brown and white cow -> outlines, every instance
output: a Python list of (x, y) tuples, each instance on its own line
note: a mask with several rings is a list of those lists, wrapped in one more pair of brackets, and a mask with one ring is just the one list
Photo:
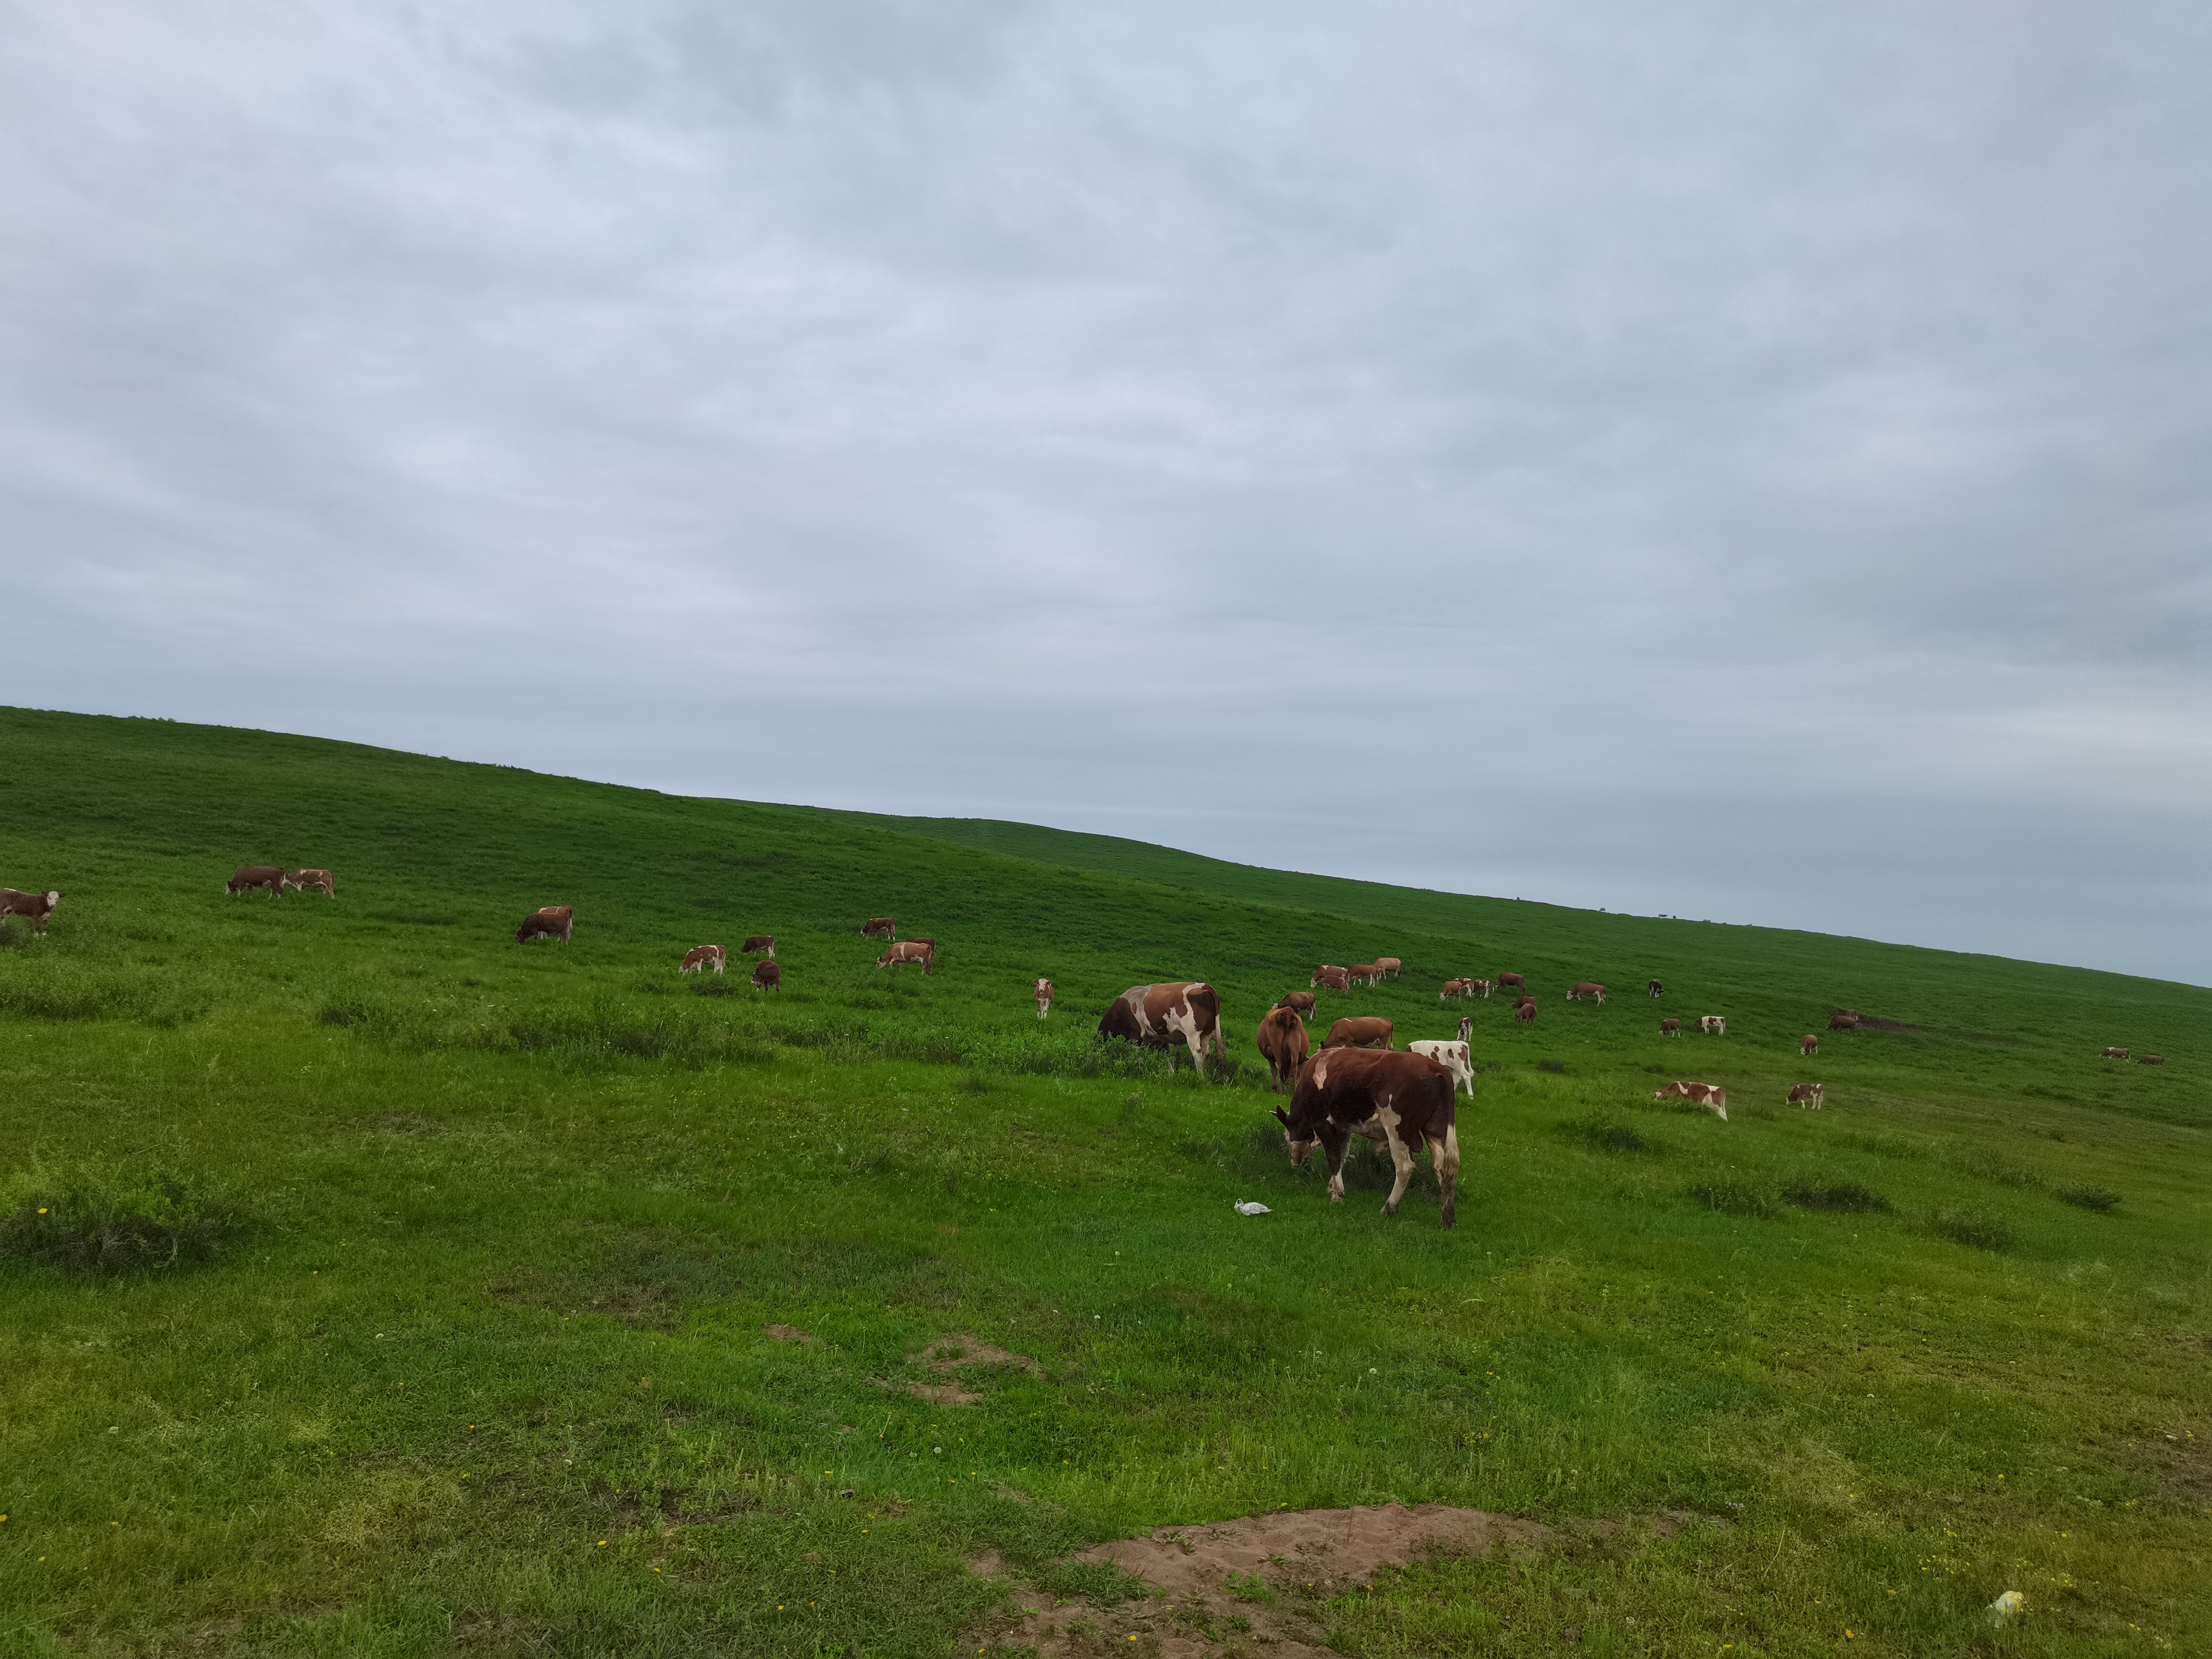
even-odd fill
[(1277, 1108), (1293, 1165), (1303, 1164), (1318, 1146), (1327, 1155), (1330, 1201), (1340, 1204), (1344, 1199), (1343, 1164), (1351, 1135), (1357, 1133), (1388, 1147), (1396, 1176), (1383, 1213), (1395, 1215), (1414, 1171), (1416, 1152), (1426, 1146), (1439, 1182), (1443, 1228), (1455, 1226), (1455, 1193), (1459, 1164), (1453, 1079), (1446, 1068), (1419, 1054), (1328, 1048), (1314, 1055), (1298, 1072), (1289, 1112)]
[(918, 963), (927, 977), (933, 972), (933, 963), (936, 951), (934, 940), (910, 939), (893, 943), (880, 954), (877, 965), (880, 968), (887, 968)]
[(1472, 1016), (1463, 1015), (1460, 1018), (1458, 1030), (1458, 1040), (1463, 1043), (1471, 1041), (1474, 1023)]
[(711, 970), (719, 975), (725, 973), (727, 951), (721, 945), (703, 945), (692, 948), (684, 957), (679, 970), (679, 975)]
[(1384, 956), (1376, 957), (1375, 966), (1382, 975), (1394, 979), (1399, 977), (1402, 966), (1401, 959), (1393, 957)]
[(2141, 1057), (2136, 1063), (2142, 1065), (2159, 1066), (2165, 1062), (2162, 1055), (2150, 1054)]
[(28, 893), (12, 889), (0, 888), (0, 919), (10, 915), (21, 915), (29, 921), (34, 933), (44, 933), (62, 895), (56, 890), (41, 893)]
[(289, 873), (284, 878), (283, 885), (289, 889), (322, 891), (326, 896), (335, 899), (335, 882), (333, 872), (322, 868), (304, 868)]
[(2124, 1048), (2108, 1047), (2100, 1053), (2100, 1058), (2110, 1059), (2127, 1060), (2130, 1058), (2130, 1051)]
[(1302, 1018), (1310, 1017), (1316, 1004), (1316, 997), (1312, 992), (1294, 992), (1285, 994), (1274, 1006), (1280, 1008), (1285, 1008), (1299, 1014)]
[(781, 980), (781, 966), (775, 961), (764, 958), (757, 963), (750, 975), (750, 982), (757, 988), (780, 990)]
[(1501, 988), (1507, 987), (1518, 987), (1525, 991), (1526, 988), (1524, 976), (1520, 972), (1500, 972), (1496, 978), (1495, 984)]
[(1857, 1029), (1861, 1016), (1847, 1011), (1838, 1011), (1832, 1014), (1826, 1028), (1831, 1030), (1854, 1030)]
[(1314, 987), (1348, 992), (1352, 983), (1351, 971), (1344, 967), (1325, 964), (1317, 969), (1309, 985)]
[(1033, 999), (1036, 1004), (1038, 1019), (1042, 1020), (1047, 1017), (1055, 994), (1053, 983), (1048, 978), (1040, 977), (1033, 983)]
[(1347, 1017), (1335, 1020), (1322, 1048), (1355, 1047), (1391, 1048), (1395, 1028), (1392, 1019), (1378, 1017)]
[(1202, 1073), (1207, 1048), (1218, 1056), (1224, 1053), (1218, 994), (1204, 981), (1133, 986), (1117, 997), (1102, 1016), (1097, 1032), (1099, 1038), (1121, 1038), (1146, 1048), (1168, 1050), (1172, 1063), (1172, 1048), (1178, 1039), (1188, 1046), (1195, 1066)]
[(1279, 1005), (1262, 1018), (1255, 1032), (1255, 1045), (1269, 1067), (1272, 1087), (1286, 1091), (1294, 1086), (1297, 1073), (1310, 1054), (1310, 1037), (1296, 1011)]
[(881, 937), (888, 941), (896, 939), (896, 927), (894, 919), (890, 917), (872, 918), (864, 924), (860, 931), (861, 937)]
[(1468, 997), (1472, 995), (1473, 981), (1466, 978), (1452, 978), (1444, 981), (1439, 993), (1439, 1000), (1457, 997)]
[(1348, 971), (1351, 981), (1356, 984), (1371, 985), (1382, 978), (1382, 970), (1376, 963), (1370, 963), (1352, 965)]
[(1725, 1088), (1720, 1085), (1683, 1080), (1679, 1080), (1656, 1091), (1653, 1098), (1655, 1102), (1678, 1096), (1711, 1111), (1724, 1121), (1727, 1118)]
[(1594, 982), (1577, 982), (1571, 989), (1568, 994), (1568, 1000), (1579, 1000), (1586, 997), (1591, 998), (1601, 1006), (1606, 1002), (1606, 987)]
[(1698, 1028), (1703, 1034), (1725, 1036), (1726, 1032), (1726, 1023), (1725, 1017), (1708, 1015), (1698, 1018)]
[(258, 888), (265, 888), (272, 897), (280, 896), (286, 881), (287, 872), (276, 866), (249, 866), (240, 867), (227, 884), (227, 891), (233, 896)]
[(1650, 997), (1654, 1000), (1661, 999), (1663, 992), (1663, 988), (1661, 981), (1656, 978), (1647, 981), (1647, 988)]
[(1516, 1023), (1534, 1023), (1537, 1017), (1538, 1012), (1537, 1005), (1533, 999), (1516, 1004), (1512, 1018)]
[(1818, 1035), (1808, 1033), (1801, 1037), (1801, 1055), (1809, 1056), (1816, 1054), (1819, 1047)]
[(1495, 981), (1487, 979), (1474, 978), (1468, 981), (1470, 988), (1468, 995), (1479, 996), (1487, 1000), (1497, 988)]
[(1424, 1039), (1409, 1042), (1407, 1052), (1424, 1055), (1445, 1067), (1454, 1077), (1455, 1089), (1462, 1088), (1471, 1098), (1474, 1092), (1470, 1046), (1467, 1042)]
[(1681, 1022), (1679, 1018), (1663, 1018), (1660, 1028), (1662, 1036), (1679, 1037), (1681, 1034)]
[(573, 906), (544, 906), (526, 918), (514, 936), (519, 945), (540, 937), (555, 938), (565, 943), (571, 941), (573, 931)]
[(770, 958), (775, 957), (775, 940), (773, 935), (748, 936), (740, 948), (740, 953), (745, 955), (759, 954)]
[(1820, 1109), (1824, 1105), (1824, 1085), (1817, 1082), (1795, 1085), (1790, 1090), (1786, 1103), (1808, 1107), (1814, 1109)]

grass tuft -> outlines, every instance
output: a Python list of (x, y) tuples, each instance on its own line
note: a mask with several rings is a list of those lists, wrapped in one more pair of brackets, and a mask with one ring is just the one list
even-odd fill
[(1888, 1200), (1855, 1182), (1837, 1182), (1820, 1184), (1800, 1179), (1787, 1184), (1781, 1189), (1784, 1199), (1802, 1208), (1844, 1212), (1887, 1212), (1893, 1207)]
[(174, 1267), (205, 1260), (242, 1230), (241, 1218), (217, 1196), (194, 1191), (177, 1176), (155, 1164), (72, 1161), (33, 1166), (0, 1185), (0, 1255), (88, 1273), (108, 1274)]
[(1694, 1185), (1687, 1189), (1687, 1196), (1719, 1212), (1759, 1218), (1771, 1218), (1777, 1212), (1775, 1204), (1763, 1190), (1736, 1181), (1721, 1181)]
[(1617, 1154), (1650, 1153), (1658, 1149), (1632, 1128), (1612, 1122), (1598, 1114), (1590, 1114), (1564, 1125), (1570, 1133), (1599, 1151)]
[(1929, 1219), (1929, 1230), (1938, 1236), (1972, 1248), (1994, 1252), (2008, 1250), (2015, 1242), (2013, 1229), (2002, 1218), (1982, 1210), (1943, 1208), (1934, 1212)]
[(2100, 1213), (2107, 1212), (2121, 1201), (2121, 1194), (2092, 1188), (2079, 1187), (2063, 1189), (2057, 1194), (2067, 1203)]

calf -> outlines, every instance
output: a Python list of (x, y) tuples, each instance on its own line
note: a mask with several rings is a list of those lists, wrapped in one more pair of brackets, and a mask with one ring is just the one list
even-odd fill
[(1346, 1017), (1334, 1022), (1322, 1048), (1351, 1047), (1390, 1048), (1395, 1029), (1393, 1021), (1384, 1017)]
[(1725, 1036), (1726, 1023), (1724, 1017), (1709, 1015), (1698, 1018), (1698, 1027), (1703, 1034)]
[(2100, 1054), (2100, 1058), (2110, 1059), (2127, 1060), (2130, 1058), (2130, 1051), (2125, 1048), (2106, 1047)]
[(321, 890), (327, 897), (335, 898), (334, 873), (328, 869), (318, 868), (305, 868), (287, 875), (283, 883), (285, 887), (306, 890)]
[(1316, 998), (1312, 991), (1287, 993), (1280, 999), (1274, 1006), (1291, 1010), (1304, 1018), (1310, 1016), (1316, 1005)]
[(1679, 1080), (1656, 1091), (1653, 1098), (1655, 1102), (1674, 1097), (1680, 1097), (1715, 1113), (1723, 1121), (1727, 1120), (1726, 1091), (1723, 1086), (1683, 1080)]
[(927, 977), (933, 972), (933, 962), (936, 952), (934, 940), (910, 939), (892, 944), (881, 953), (877, 964), (880, 969), (918, 963)]
[(757, 988), (780, 990), (781, 978), (780, 965), (775, 961), (764, 958), (757, 963), (750, 976), (750, 982)]
[(62, 895), (56, 890), (41, 893), (28, 893), (12, 889), (0, 888), (0, 917), (20, 915), (29, 921), (34, 933), (44, 933)]
[(1407, 1052), (1424, 1055), (1446, 1068), (1452, 1074), (1456, 1090), (1462, 1087), (1471, 1098), (1474, 1094), (1471, 1050), (1467, 1041), (1418, 1040), (1409, 1042)]
[(1303, 1164), (1318, 1146), (1327, 1154), (1331, 1202), (1343, 1201), (1342, 1165), (1351, 1134), (1357, 1133), (1387, 1146), (1396, 1176), (1383, 1213), (1395, 1215), (1414, 1170), (1416, 1152), (1426, 1145), (1439, 1181), (1443, 1228), (1455, 1227), (1455, 1190), (1459, 1164), (1453, 1079), (1444, 1067), (1417, 1054), (1334, 1048), (1319, 1052), (1299, 1070), (1289, 1112), (1277, 1108), (1293, 1165)]
[(1586, 996), (1590, 998), (1601, 1006), (1606, 1002), (1606, 987), (1594, 982), (1578, 982), (1571, 988), (1568, 994), (1568, 1000), (1579, 1000)]
[(775, 941), (773, 935), (748, 936), (740, 948), (740, 953), (746, 955), (759, 954), (770, 958), (775, 957)]
[(1272, 1086), (1280, 1092), (1293, 1088), (1297, 1071), (1310, 1054), (1310, 1038), (1297, 1012), (1279, 1005), (1264, 1016), (1255, 1032), (1255, 1042), (1261, 1054), (1268, 1064)]
[(1047, 1017), (1054, 995), (1054, 988), (1052, 981), (1048, 978), (1040, 977), (1033, 984), (1033, 995), (1039, 1019), (1042, 1020)]
[(1351, 988), (1352, 973), (1345, 967), (1324, 964), (1316, 969), (1310, 986), (1347, 992)]
[(1203, 1073), (1207, 1048), (1218, 1057), (1224, 1052), (1218, 994), (1203, 981), (1133, 986), (1109, 1006), (1098, 1025), (1099, 1038), (1118, 1038), (1170, 1053), (1178, 1039), (1188, 1046), (1196, 1068)]
[(1537, 1017), (1537, 1005), (1531, 1000), (1516, 1004), (1512, 1017), (1516, 1023), (1534, 1023)]
[(1681, 1032), (1681, 1022), (1679, 1018), (1663, 1018), (1660, 1028), (1662, 1036), (1680, 1037)]
[(1472, 1016), (1463, 1015), (1460, 1018), (1458, 1030), (1458, 1040), (1462, 1042), (1470, 1042), (1474, 1023)]
[(265, 888), (272, 897), (280, 896), (286, 881), (287, 872), (276, 866), (250, 866), (240, 867), (227, 884), (227, 891), (234, 896), (258, 888)]
[(1647, 981), (1647, 988), (1650, 997), (1654, 1000), (1659, 1000), (1662, 996), (1663, 988), (1661, 981), (1656, 978)]
[(894, 919), (890, 917), (872, 918), (864, 924), (860, 931), (861, 937), (880, 937), (889, 941), (896, 939), (896, 929)]
[(1525, 978), (1522, 974), (1516, 972), (1501, 972), (1497, 977), (1495, 983), (1498, 988), (1516, 987), (1525, 990)]
[(1383, 975), (1393, 979), (1398, 978), (1402, 966), (1401, 960), (1394, 957), (1377, 957), (1375, 966)]
[(1819, 1109), (1824, 1106), (1824, 1085), (1817, 1083), (1793, 1085), (1789, 1092), (1786, 1103)]
[(544, 937), (556, 939), (564, 943), (571, 941), (573, 931), (573, 906), (546, 906), (526, 918), (515, 936), (518, 945), (536, 938)]
[(684, 957), (678, 975), (702, 972), (709, 969), (719, 975), (726, 972), (726, 950), (720, 945), (703, 945), (693, 948)]
[(1826, 1028), (1831, 1030), (1855, 1030), (1858, 1025), (1860, 1016), (1845, 1011), (1838, 1011), (1832, 1014)]
[(1809, 1056), (1818, 1053), (1819, 1041), (1817, 1035), (1808, 1033), (1801, 1037), (1801, 1055)]

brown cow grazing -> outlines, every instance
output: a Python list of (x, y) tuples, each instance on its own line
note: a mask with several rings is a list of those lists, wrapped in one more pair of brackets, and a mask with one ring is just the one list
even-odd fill
[(740, 953), (746, 955), (760, 954), (771, 958), (775, 956), (775, 941), (773, 935), (748, 936), (740, 948)]
[(1487, 979), (1475, 978), (1467, 981), (1471, 988), (1468, 993), (1470, 996), (1479, 995), (1486, 1000), (1496, 988), (1496, 982)]
[(1350, 1047), (1391, 1048), (1395, 1028), (1392, 1019), (1378, 1017), (1347, 1017), (1335, 1021), (1322, 1045), (1323, 1048)]
[(1348, 970), (1351, 981), (1354, 983), (1372, 985), (1382, 977), (1382, 970), (1376, 963), (1355, 964)]
[(1501, 972), (1497, 977), (1495, 983), (1500, 988), (1510, 986), (1526, 989), (1524, 975), (1516, 972)]
[(570, 942), (573, 932), (573, 906), (546, 906), (540, 908), (525, 920), (515, 936), (519, 945), (540, 937), (555, 938), (564, 943)]
[(1650, 997), (1654, 1000), (1659, 1000), (1662, 996), (1663, 988), (1661, 981), (1656, 978), (1647, 981), (1647, 988)]
[(1536, 1003), (1533, 1000), (1516, 1004), (1513, 1014), (1515, 1023), (1532, 1023), (1536, 1019), (1538, 1012)]
[(726, 949), (720, 945), (703, 945), (692, 948), (684, 957), (679, 969), (679, 975), (702, 972), (709, 969), (719, 975), (725, 972), (726, 961)]
[(879, 917), (868, 920), (863, 926), (860, 932), (862, 937), (881, 937), (888, 941), (896, 939), (896, 929), (894, 919), (890, 917)]
[(2162, 1056), (2154, 1054), (2141, 1057), (2136, 1063), (2142, 1065), (2162, 1065), (2164, 1060)]
[(1440, 1182), (1443, 1227), (1455, 1226), (1455, 1190), (1459, 1164), (1453, 1079), (1448, 1069), (1419, 1054), (1337, 1048), (1317, 1053), (1298, 1073), (1289, 1112), (1277, 1109), (1293, 1166), (1303, 1164), (1318, 1146), (1327, 1153), (1331, 1202), (1343, 1201), (1342, 1164), (1351, 1133), (1359, 1133), (1388, 1147), (1396, 1177), (1383, 1213), (1395, 1215), (1415, 1169), (1415, 1153), (1426, 1146)]
[(936, 949), (934, 940), (910, 939), (892, 944), (879, 955), (878, 967), (886, 968), (911, 963), (920, 963), (926, 976), (933, 973)]
[(1472, 981), (1465, 978), (1453, 978), (1444, 981), (1439, 994), (1439, 1000), (1446, 1000), (1455, 997), (1466, 997), (1472, 994)]
[(1719, 1085), (1681, 1080), (1665, 1086), (1656, 1091), (1653, 1098), (1655, 1102), (1674, 1097), (1680, 1097), (1715, 1113), (1723, 1121), (1727, 1120), (1725, 1088)]
[(1399, 958), (1386, 956), (1377, 957), (1375, 966), (1383, 975), (1394, 980), (1399, 976), (1402, 964)]
[(1291, 1010), (1304, 1018), (1310, 1017), (1316, 1004), (1316, 998), (1312, 991), (1288, 993), (1279, 999), (1275, 1006)]
[(250, 866), (240, 867), (227, 884), (227, 890), (233, 896), (257, 888), (265, 888), (272, 897), (280, 896), (287, 878), (287, 872), (276, 866)]
[(1578, 982), (1572, 987), (1568, 994), (1568, 1000), (1579, 1000), (1587, 995), (1601, 1006), (1606, 1002), (1606, 987), (1594, 982)]
[(1524, 990), (1516, 1000), (1516, 1007), (1537, 1006), (1538, 1000), (1534, 994)]
[(1698, 1028), (1703, 1034), (1725, 1036), (1726, 1032), (1726, 1021), (1724, 1017), (1707, 1015), (1698, 1018)]
[(1816, 1035), (1808, 1033), (1801, 1037), (1801, 1054), (1809, 1056), (1817, 1053), (1820, 1040)]
[(1310, 1039), (1303, 1022), (1292, 1009), (1279, 1006), (1264, 1016), (1255, 1032), (1255, 1044), (1269, 1067), (1272, 1086), (1279, 1091), (1287, 1091), (1294, 1086), (1297, 1073), (1310, 1054)]
[(10, 915), (21, 915), (29, 921), (34, 933), (43, 933), (62, 896), (57, 890), (40, 894), (28, 893), (12, 889), (0, 888), (0, 919)]
[(307, 868), (288, 874), (284, 878), (283, 885), (288, 888), (307, 890), (321, 890), (326, 896), (335, 899), (334, 873), (328, 869)]
[(1820, 1109), (1824, 1104), (1824, 1085), (1818, 1083), (1793, 1085), (1789, 1092), (1786, 1103), (1808, 1107), (1814, 1109)]
[(2124, 1048), (2106, 1047), (2100, 1054), (2100, 1058), (2110, 1059), (2127, 1060), (2130, 1058), (2130, 1051)]
[(1172, 1048), (1178, 1038), (1188, 1045), (1196, 1068), (1203, 1073), (1206, 1049), (1219, 1056), (1224, 1052), (1218, 994), (1206, 981), (1170, 982), (1132, 987), (1116, 998), (1102, 1016), (1097, 1034), (1100, 1038), (1121, 1038), (1146, 1048), (1168, 1050), (1172, 1065)]
[(1351, 988), (1352, 979), (1351, 971), (1343, 967), (1325, 964), (1317, 969), (1309, 985), (1346, 992)]
[(1832, 1015), (1827, 1026), (1829, 1030), (1854, 1030), (1857, 1029), (1860, 1016), (1847, 1012), (1838, 1011)]
[(1660, 1029), (1662, 1036), (1667, 1036), (1679, 1037), (1681, 1033), (1681, 1020), (1676, 1018), (1667, 1018), (1662, 1019)]
[(1033, 982), (1033, 997), (1037, 1009), (1037, 1018), (1041, 1020), (1047, 1017), (1055, 993), (1053, 982), (1048, 978), (1040, 977)]
[(780, 989), (781, 979), (781, 966), (775, 961), (764, 958), (757, 963), (750, 976), (750, 981), (757, 988), (763, 989)]

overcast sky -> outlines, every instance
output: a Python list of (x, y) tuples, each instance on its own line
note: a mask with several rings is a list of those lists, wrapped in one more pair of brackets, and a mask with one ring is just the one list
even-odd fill
[(1144, 837), (1243, 860), (1583, 905), (1799, 927), (2212, 981), (2212, 7), (2117, 3), (1116, 3), (423, 0), (0, 0), (0, 702), (280, 728), (694, 793), (1037, 822)]

